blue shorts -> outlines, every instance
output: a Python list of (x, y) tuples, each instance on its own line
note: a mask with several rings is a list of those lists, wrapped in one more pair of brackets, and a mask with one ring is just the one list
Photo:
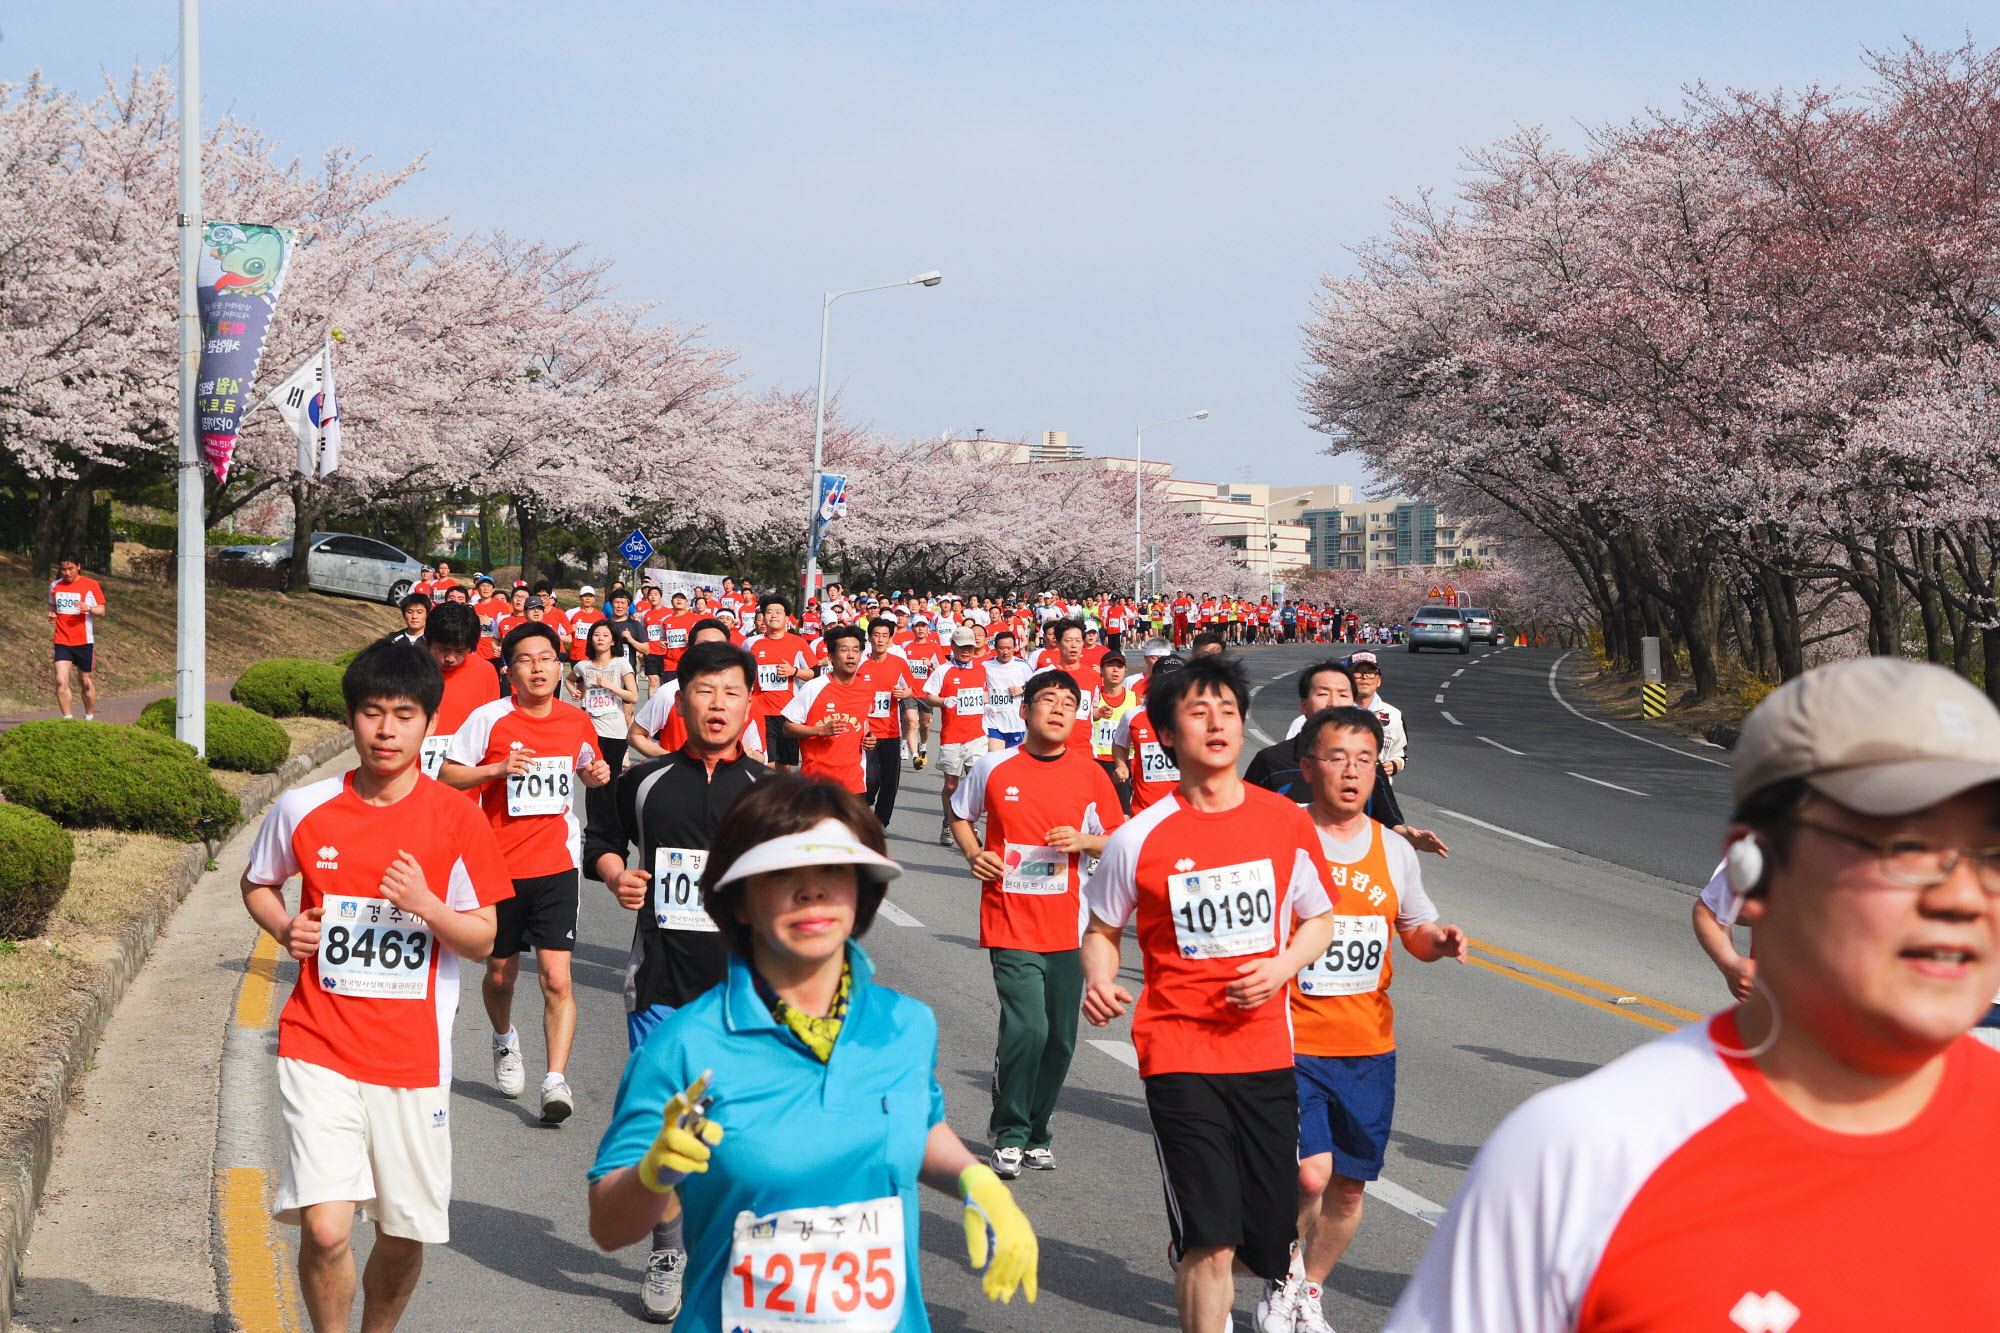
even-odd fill
[(1002, 741), (1008, 747), (1020, 747), (1024, 742), (1026, 732), (1004, 732), (988, 728), (986, 734), (988, 738)]
[(1975, 1026), (1981, 1028), (2000, 1028), (2000, 1003), (1996, 1003), (1990, 1007), (1986, 1015)]
[(629, 1050), (636, 1051), (653, 1028), (676, 1011), (676, 1007), (662, 1004), (655, 1004), (627, 1014)]
[(1353, 1057), (1295, 1055), (1300, 1121), (1300, 1159), (1331, 1152), (1333, 1171), (1345, 1177), (1364, 1181), (1377, 1179), (1381, 1175), (1393, 1117), (1395, 1094), (1395, 1052)]

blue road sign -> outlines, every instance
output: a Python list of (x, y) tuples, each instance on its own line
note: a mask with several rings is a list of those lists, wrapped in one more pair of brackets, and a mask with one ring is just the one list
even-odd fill
[(636, 529), (622, 542), (619, 549), (626, 559), (630, 567), (636, 569), (643, 565), (654, 553), (654, 548), (641, 529)]

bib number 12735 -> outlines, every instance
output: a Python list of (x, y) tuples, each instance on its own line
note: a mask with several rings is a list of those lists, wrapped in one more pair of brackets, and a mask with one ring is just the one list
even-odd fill
[(721, 1328), (755, 1333), (802, 1329), (837, 1329), (847, 1333), (889, 1333), (899, 1326), (907, 1293), (902, 1200), (891, 1197), (832, 1207), (789, 1209), (761, 1217), (745, 1209), (736, 1216), (730, 1267), (723, 1283)]

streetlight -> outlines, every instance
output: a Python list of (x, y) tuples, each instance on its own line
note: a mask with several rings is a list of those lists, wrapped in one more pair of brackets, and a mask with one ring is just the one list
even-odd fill
[(1312, 497), (1310, 493), (1278, 501), (1271, 501), (1264, 506), (1264, 545), (1266, 553), (1267, 594), (1275, 589), (1275, 541), (1271, 516), (1272, 509), (1280, 504), (1298, 506), (1308, 504)]
[[(816, 420), (807, 539), (808, 552), (804, 578), (804, 600), (812, 597), (817, 580), (818, 566), (812, 539), (814, 527), (818, 520), (823, 459), (824, 406), (831, 304), (843, 296), (912, 285), (934, 288), (942, 282), (942, 272), (933, 270), (900, 281), (825, 293), (823, 297), (822, 327), (816, 407)], [(800, 614), (804, 612), (802, 599)]]
[(1188, 415), (1142, 425), (1136, 432), (1135, 451), (1135, 585), (1134, 604), (1142, 601), (1144, 569), (1142, 515), (1143, 483), (1143, 435), (1145, 430), (1182, 421), (1206, 419), (1210, 414), (1205, 408)]

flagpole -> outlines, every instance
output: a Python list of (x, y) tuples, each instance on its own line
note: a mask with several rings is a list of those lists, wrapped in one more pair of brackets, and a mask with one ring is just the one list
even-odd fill
[(197, 385), (201, 340), (197, 292), (197, 272), (202, 236), (202, 206), (200, 169), (199, 52), (198, 0), (180, 0), (180, 67), (179, 429), (176, 651), (176, 737), (205, 755), (206, 646), (205, 641), (205, 500), (202, 449), (197, 428)]

